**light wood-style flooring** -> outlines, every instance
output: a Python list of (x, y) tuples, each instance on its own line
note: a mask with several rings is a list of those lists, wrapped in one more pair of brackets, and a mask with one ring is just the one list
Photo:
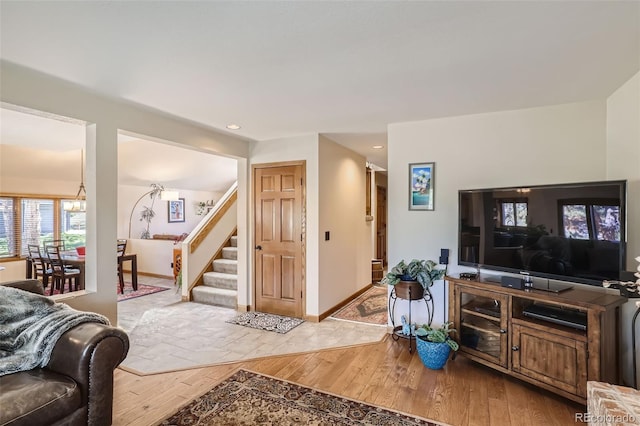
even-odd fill
[(417, 354), (409, 354), (405, 341), (395, 342), (388, 336), (381, 343), (340, 349), (333, 349), (299, 355), (289, 355), (190, 370), (145, 376), (138, 376), (119, 369), (115, 371), (114, 425), (151, 425), (160, 421), (240, 368), (276, 377), (320, 390), (453, 425), (563, 425), (574, 424), (575, 413), (585, 412), (584, 407), (499, 373), (459, 356), (440, 371), (432, 371), (423, 366)]

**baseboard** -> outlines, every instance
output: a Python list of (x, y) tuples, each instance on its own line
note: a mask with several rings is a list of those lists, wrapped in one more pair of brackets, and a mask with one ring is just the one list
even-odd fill
[[(174, 279), (173, 275), (166, 275), (137, 271), (138, 276), (147, 276), (151, 277), (169, 279), (174, 280)], [(124, 269), (123, 271), (126, 273), (131, 273), (131, 270)]]
[(371, 288), (373, 284), (370, 284), (359, 290), (333, 307), (318, 316), (318, 322), (323, 320), (345, 306), (353, 300)]
[(310, 322), (314, 322), (317, 323), (321, 321), (321, 319), (319, 316), (311, 315), (304, 315), (303, 319), (306, 321)]
[(250, 312), (251, 310), (251, 306), (249, 305), (237, 305), (237, 306), (236, 310), (239, 312)]

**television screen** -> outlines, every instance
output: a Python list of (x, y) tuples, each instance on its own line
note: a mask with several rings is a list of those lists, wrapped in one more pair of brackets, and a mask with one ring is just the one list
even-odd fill
[(626, 181), (602, 182), (469, 190), (459, 190), (459, 264), (515, 273), (526, 272), (534, 276), (601, 286), (604, 279), (618, 280), (625, 267), (625, 239)]

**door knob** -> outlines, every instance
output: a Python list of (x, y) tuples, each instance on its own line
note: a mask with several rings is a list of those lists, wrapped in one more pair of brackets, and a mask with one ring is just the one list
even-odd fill
[(514, 351), (518, 351), (519, 349), (519, 347), (517, 346), (512, 346), (512, 350)]
[(260, 245), (258, 245), (254, 248), (256, 248), (256, 250), (262, 250), (262, 246)]

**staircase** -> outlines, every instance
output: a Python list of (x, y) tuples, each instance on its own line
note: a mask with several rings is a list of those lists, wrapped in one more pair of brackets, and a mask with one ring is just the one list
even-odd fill
[(237, 309), (237, 236), (232, 236), (229, 241), (227, 246), (222, 248), (222, 258), (213, 260), (213, 272), (207, 272), (203, 274), (203, 285), (198, 285), (192, 289), (192, 301), (194, 302), (226, 307), (233, 309)]

